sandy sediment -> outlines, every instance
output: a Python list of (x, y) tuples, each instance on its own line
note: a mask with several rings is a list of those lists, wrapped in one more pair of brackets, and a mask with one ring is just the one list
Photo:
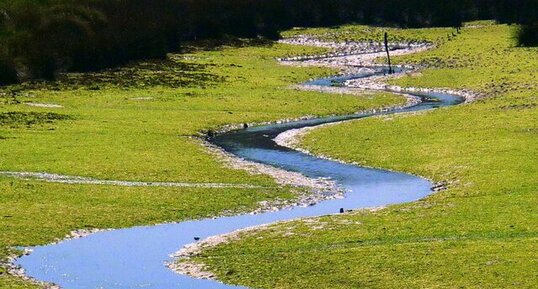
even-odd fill
[[(280, 62), (297, 61), (304, 62), (308, 60), (319, 60), (337, 57), (345, 57), (353, 55), (360, 55), (381, 53), (385, 53), (385, 47), (383, 43), (372, 41), (368, 42), (346, 41), (342, 42), (326, 41), (303, 35), (299, 35), (291, 38), (280, 40), (279, 43), (285, 44), (318, 47), (330, 49), (332, 51), (319, 55), (310, 55), (296, 56), (285, 58), (278, 58)], [(391, 42), (388, 49), (396, 53), (400, 53), (393, 51), (405, 49), (417, 49), (427, 47), (431, 47), (431, 43), (427, 42), (421, 42), (412, 41), (408, 42)]]
[[(344, 121), (335, 122), (323, 124), (311, 127), (306, 127), (298, 129), (292, 129), (284, 132), (278, 135), (273, 139), (278, 145), (300, 151), (308, 154), (312, 154), (299, 146), (301, 138), (309, 132), (323, 127), (331, 126), (340, 124), (345, 122), (354, 121), (352, 120), (346, 120)], [(398, 106), (391, 106), (384, 108), (374, 109), (370, 111), (366, 111), (363, 113), (368, 113), (389, 112), (394, 110), (401, 109), (407, 107), (411, 107), (421, 102), (421, 98), (408, 94), (400, 94), (401, 96), (406, 98), (406, 103), (402, 105)]]

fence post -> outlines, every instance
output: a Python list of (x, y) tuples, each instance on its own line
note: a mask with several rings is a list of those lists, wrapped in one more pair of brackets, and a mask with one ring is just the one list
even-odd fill
[(387, 55), (389, 70), (389, 74), (393, 74), (393, 71), (391, 63), (389, 48), (388, 43), (388, 34), (389, 33), (385, 32), (384, 37), (385, 48)]

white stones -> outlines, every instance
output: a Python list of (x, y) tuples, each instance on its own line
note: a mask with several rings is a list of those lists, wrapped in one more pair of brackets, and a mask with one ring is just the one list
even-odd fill
[(112, 180), (102, 180), (78, 176), (72, 176), (41, 172), (22, 172), (0, 171), (0, 175), (8, 177), (31, 180), (43, 181), (53, 183), (76, 184), (107, 185), (131, 187), (179, 187), (202, 188), (236, 188), (243, 189), (264, 188), (261, 186), (246, 184), (209, 183), (196, 183), (174, 182), (152, 182), (134, 181)]
[(25, 105), (34, 107), (49, 108), (63, 108), (63, 106), (58, 104), (48, 103), (42, 103), (30, 102), (26, 102)]
[(135, 98), (130, 98), (130, 100), (139, 101), (147, 101), (154, 100), (154, 97), (133, 97)]

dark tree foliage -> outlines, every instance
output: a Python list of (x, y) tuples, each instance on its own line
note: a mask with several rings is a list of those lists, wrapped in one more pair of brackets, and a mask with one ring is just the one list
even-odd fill
[(516, 37), (517, 37), (519, 47), (520, 46), (537, 46), (538, 44), (538, 24), (525, 24), (527, 25), (523, 25), (518, 29)]
[(17, 73), (15, 69), (15, 65), (9, 59), (7, 55), (0, 55), (0, 85), (11, 84), (9, 83), (14, 83), (18, 80)]
[(520, 24), (521, 26), (516, 36), (520, 46), (538, 46), (538, 0), (513, 0), (509, 1), (505, 0), (503, 1), (495, 2), (491, 3), (494, 8), (495, 18), (502, 22)]
[(442, 1), (418, 0), (197, 0), (0, 0), (0, 84), (36, 78), (53, 79), (56, 73), (64, 71), (91, 71), (122, 64), (132, 60), (147, 58), (164, 58), (167, 52), (177, 50), (184, 41), (233, 37), (255, 38), (260, 37), (275, 39), (279, 37), (279, 31), (296, 26), (330, 26), (353, 22), (357, 23), (406, 27), (458, 26), (465, 20), (494, 18), (507, 23), (520, 23), (525, 25), (519, 33), (522, 45), (536, 42), (537, 20), (536, 0), (456, 0)]

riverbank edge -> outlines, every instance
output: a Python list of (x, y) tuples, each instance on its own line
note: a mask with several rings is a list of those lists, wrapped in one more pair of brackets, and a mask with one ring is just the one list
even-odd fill
[[(324, 87), (313, 85), (294, 85), (294, 89), (313, 90), (331, 93), (352, 93), (371, 91), (389, 91), (406, 97), (407, 101), (406, 105), (392, 107), (392, 109), (404, 108), (418, 104), (421, 100), (417, 97), (407, 93), (416, 92), (437, 92), (457, 95), (463, 98), (466, 105), (486, 96), (470, 90), (455, 90), (443, 88), (408, 88), (387, 84), (386, 81), (396, 79), (411, 73), (417, 73), (422, 68), (410, 66), (399, 66), (402, 67), (411, 68), (411, 72), (369, 77), (358, 79), (359, 83), (352, 80), (346, 81), (344, 87)], [(201, 279), (209, 279), (217, 281), (216, 275), (208, 270), (205, 264), (192, 261), (192, 258), (210, 248), (236, 240), (243, 234), (258, 231), (270, 225), (288, 222), (284, 221), (261, 225), (238, 230), (224, 234), (210, 237), (195, 243), (189, 244), (170, 256), (176, 260), (166, 265), (177, 273)], [(296, 144), (290, 144), (300, 133), (326, 126), (354, 120), (344, 121), (286, 131), (275, 138), (275, 142), (279, 145), (300, 151), (312, 155), (309, 151), (302, 149)], [(343, 55), (332, 56), (328, 58), (360, 57), (362, 62), (376, 67), (374, 60), (381, 56), (379, 51), (371, 53), (351, 53)], [(311, 62), (306, 66), (326, 66), (339, 68), (343, 75), (352, 74), (358, 68), (347, 66), (335, 66), (317, 62), (325, 58), (305, 57), (306, 61)], [(428, 43), (414, 48), (403, 49), (398, 55), (418, 53), (436, 48)], [(278, 59), (283, 65), (304, 66), (300, 59)], [(433, 182), (432, 191), (437, 192), (448, 189), (448, 182)], [(350, 163), (325, 156), (314, 155), (318, 157), (348, 164)], [(378, 211), (386, 207), (365, 208), (366, 211)], [(328, 48), (335, 48), (330, 42)], [(289, 132), (288, 136), (280, 136)], [(306, 40), (302, 45), (308, 45)], [(320, 47), (327, 47), (320, 43)], [(376, 112), (376, 109), (369, 112)], [(423, 176), (417, 176), (426, 179)], [(359, 165), (363, 167), (369, 166)]]
[[(236, 169), (241, 169), (253, 174), (266, 174), (273, 178), (277, 184), (306, 189), (296, 191), (297, 198), (286, 200), (277, 200), (260, 202), (259, 207), (249, 212), (225, 211), (218, 215), (207, 218), (213, 219), (241, 214), (258, 214), (283, 210), (295, 207), (302, 207), (311, 206), (323, 201), (344, 197), (345, 191), (336, 185), (334, 181), (327, 179), (317, 179), (309, 178), (299, 173), (291, 172), (263, 164), (249, 161), (231, 154), (212, 144), (206, 139), (207, 132), (202, 131), (190, 138), (198, 143), (227, 166)], [(45, 289), (62, 289), (56, 284), (38, 280), (26, 274), (25, 269), (15, 264), (16, 260), (22, 256), (31, 254), (32, 250), (28, 248), (23, 249), (13, 248), (14, 253), (5, 259), (0, 261), (0, 267), (4, 268), (8, 274), (29, 283)], [(91, 229), (81, 229), (73, 230), (64, 237), (39, 246), (48, 246), (84, 237), (101, 232), (114, 230), (122, 228), (95, 228)], [(391, 105), (355, 112), (355, 114), (361, 114), (374, 113), (380, 110), (388, 111), (415, 105), (419, 99), (406, 97), (408, 102), (402, 105)], [(301, 117), (288, 118), (272, 121), (253, 123), (246, 124), (253, 127), (274, 124), (278, 124), (311, 119), (319, 117), (315, 115), (309, 115)], [(324, 91), (328, 93), (355, 95), (362, 95), (373, 90), (348, 87), (345, 92), (337, 91)], [(218, 134), (244, 128), (245, 123), (224, 125), (212, 132)], [(181, 223), (190, 219), (179, 221), (173, 221), (147, 225), (135, 226), (140, 227)], [(309, 90), (307, 85), (292, 85), (287, 89)], [(1, 173), (16, 174), (34, 174), (34, 172), (5, 172)], [(283, 65), (286, 59), (275, 59)], [(166, 262), (165, 265), (169, 267), (176, 262)], [(47, 180), (31, 179), (35, 181), (45, 181)], [(37, 174), (49, 174), (44, 171)], [(75, 178), (86, 178), (75, 176), (69, 176)], [(326, 115), (329, 116), (337, 116), (338, 114)], [(361, 52), (359, 55), (368, 55)], [(174, 259), (176, 254), (171, 254)], [(370, 59), (378, 58), (375, 56)], [(357, 55), (353, 53), (349, 55)]]

